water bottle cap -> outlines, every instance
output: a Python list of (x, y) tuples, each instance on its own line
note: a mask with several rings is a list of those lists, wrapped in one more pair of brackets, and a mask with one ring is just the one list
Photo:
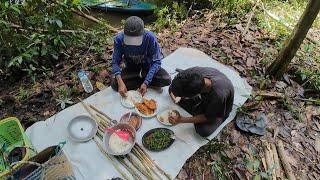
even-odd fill
[(78, 73), (78, 76), (81, 77), (85, 75), (85, 72), (82, 70), (81, 69)]

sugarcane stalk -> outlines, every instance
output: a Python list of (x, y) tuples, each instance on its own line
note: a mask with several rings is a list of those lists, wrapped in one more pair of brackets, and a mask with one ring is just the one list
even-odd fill
[(106, 156), (104, 157), (107, 157), (116, 169), (122, 176), (123, 177), (127, 180), (131, 179), (120, 169), (120, 168), (113, 160), (105, 151), (101, 146), (98, 141), (94, 138), (94, 140), (96, 143), (101, 152)]

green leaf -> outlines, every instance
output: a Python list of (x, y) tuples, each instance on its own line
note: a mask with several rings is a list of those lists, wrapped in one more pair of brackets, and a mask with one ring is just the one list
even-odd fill
[(267, 173), (265, 172), (260, 172), (260, 176), (265, 179), (269, 179), (269, 177)]
[(56, 38), (54, 40), (54, 45), (57, 46), (59, 42), (59, 40), (60, 39)]
[(256, 95), (255, 100), (259, 101), (263, 100), (263, 97), (261, 96), (257, 96)]
[(35, 71), (36, 69), (31, 63), (29, 66), (32, 71)]
[(18, 56), (17, 59), (18, 63), (21, 64), (23, 60), (21, 56)]
[(59, 27), (60, 28), (62, 28), (62, 21), (61, 20), (57, 20), (55, 21), (56, 23)]
[(15, 6), (11, 6), (11, 10), (12, 9), (19, 14), (21, 13), (20, 9)]
[(54, 54), (51, 54), (52, 57), (56, 60), (58, 60), (58, 56)]
[(260, 161), (259, 160), (255, 160), (252, 165), (253, 165), (254, 170), (258, 169), (260, 165)]
[(43, 48), (42, 50), (41, 48), (41, 56), (46, 56), (47, 54), (47, 49)]
[(254, 180), (260, 180), (260, 178), (261, 180), (260, 175), (256, 175), (253, 179)]

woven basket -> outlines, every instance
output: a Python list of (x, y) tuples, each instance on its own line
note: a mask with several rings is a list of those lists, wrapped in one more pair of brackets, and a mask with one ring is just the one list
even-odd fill
[(70, 163), (62, 150), (61, 146), (54, 146), (47, 148), (28, 161), (22, 161), (18, 163), (23, 163), (23, 165), (9, 176), (8, 175), (7, 180), (14, 180), (18, 179), (29, 180), (48, 180), (63, 179), (74, 180), (76, 179), (73, 172), (72, 167)]
[(33, 148), (30, 142), (25, 134), (23, 129), (18, 119), (13, 117), (10, 117), (0, 121), (0, 145), (5, 147), (3, 151), (5, 151), (0, 154), (0, 179), (4, 176), (5, 176), (12, 170), (16, 169), (21, 165), (19, 164), (14, 165), (16, 166), (10, 167), (10, 165), (4, 160), (3, 153), (5, 152), (9, 152), (16, 147), (25, 147), (26, 151), (25, 155), (22, 160), (25, 161), (27, 160), (35, 154), (31, 149), (33, 149)]

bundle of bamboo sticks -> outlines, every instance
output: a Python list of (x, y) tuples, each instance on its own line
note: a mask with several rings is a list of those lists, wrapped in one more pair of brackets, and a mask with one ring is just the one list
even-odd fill
[[(94, 139), (96, 143), (100, 150), (104, 155), (113, 165), (118, 172), (126, 179), (131, 179), (142, 180), (141, 175), (148, 179), (158, 179), (162, 180), (164, 177), (170, 180), (173, 179), (169, 175), (158, 166), (151, 158), (141, 147), (141, 146), (136, 143), (133, 148), (131, 152), (127, 155), (122, 157), (109, 155), (102, 146), (103, 142), (104, 129), (113, 125), (112, 119), (104, 113), (92, 105), (86, 104), (80, 99), (81, 103), (93, 119), (97, 122), (98, 126), (98, 131)], [(125, 173), (122, 168), (120, 168), (119, 164), (123, 166), (126, 171)]]

